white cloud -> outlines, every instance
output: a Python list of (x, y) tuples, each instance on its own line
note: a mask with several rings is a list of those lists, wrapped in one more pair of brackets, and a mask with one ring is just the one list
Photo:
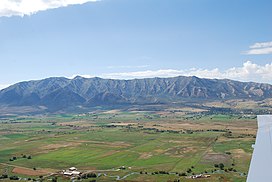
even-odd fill
[(0, 90), (1, 90), (10, 86), (10, 84), (0, 84)]
[(71, 79), (73, 79), (78, 76), (86, 78), (90, 78), (95, 77), (94, 75), (90, 75), (86, 74), (83, 75), (79, 74), (75, 74), (66, 78)]
[(158, 70), (152, 71), (153, 70), (142, 71), (130, 72), (112, 73), (108, 73), (101, 75), (104, 78), (124, 79), (142, 78), (162, 77), (172, 77), (183, 74), (181, 73), (183, 72), (179, 70), (169, 69), (160, 69), (162, 70)]
[(246, 51), (245, 54), (252, 55), (257, 55), (268, 54), (272, 54), (272, 47), (266, 47), (268, 48), (253, 49)]
[[(250, 61), (246, 61), (241, 67), (235, 67), (220, 71), (218, 68), (213, 69), (209, 69), (193, 68), (185, 70), (169, 69), (151, 70), (141, 71), (127, 72), (111, 73), (107, 73), (100, 75), (96, 75), (103, 78), (120, 79), (126, 79), (143, 78), (164, 77), (187, 76), (195, 76), (203, 78), (209, 78), (214, 79), (212, 78), (223, 79), (230, 79), (242, 81), (252, 81), (257, 82), (272, 83), (272, 63), (264, 65), (258, 65)], [(93, 77), (93, 75), (81, 75), (88, 78)]]
[(270, 42), (266, 42), (256, 43), (249, 47), (252, 49), (259, 48), (261, 48), (272, 47), (272, 41)]
[[(241, 81), (249, 81), (272, 84), (272, 62), (268, 64), (262, 65), (255, 64), (250, 61), (246, 61), (241, 67), (235, 67), (224, 70), (221, 70), (217, 68), (212, 69), (208, 69), (194, 68), (181, 70), (175, 69), (170, 69), (150, 70), (140, 71), (128, 72), (110, 73), (106, 73), (99, 75), (77, 74), (68, 77), (66, 78), (72, 79), (76, 77), (76, 76), (80, 76), (86, 78), (90, 78), (97, 77), (113, 79), (135, 79), (160, 77), (163, 78), (181, 76), (196, 76), (201, 78), (218, 79), (229, 79)], [(0, 90), (6, 88), (12, 84), (0, 84)]]
[(132, 66), (126, 65), (122, 65), (120, 66), (109, 66), (106, 68), (111, 69), (115, 69), (120, 68), (118, 69), (123, 69), (126, 68), (124, 69), (137, 68), (146, 68), (150, 66), (151, 65), (144, 65)]
[(52, 9), (56, 8), (63, 7), (70, 5), (81, 4), (89, 2), (94, 2), (99, 0), (0, 0), (0, 17), (3, 16), (9, 17), (12, 16), (18, 16), (31, 15), (36, 13), (39, 11), (43, 11), (48, 9)]
[(269, 54), (272, 54), (272, 41), (270, 42), (264, 42), (256, 43), (254, 44), (249, 47), (251, 49), (249, 50), (244, 52), (244, 54), (253, 55)]

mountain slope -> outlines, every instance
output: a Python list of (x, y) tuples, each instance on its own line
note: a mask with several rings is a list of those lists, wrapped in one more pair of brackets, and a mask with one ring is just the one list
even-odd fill
[(187, 99), (204, 99), (208, 100), (235, 99), (263, 99), (272, 97), (272, 86), (267, 84), (248, 82), (240, 82), (226, 79), (222, 80), (214, 79), (203, 79), (196, 77), (183, 77), (183, 76), (171, 78), (152, 78), (128, 80), (119, 80), (95, 78), (84, 78), (79, 76), (72, 79), (62, 78), (60, 77), (43, 79), (45, 80), (31, 81), (18, 83), (0, 91), (0, 104), (10, 106), (44, 106), (50, 109), (57, 110), (72, 106), (86, 106), (124, 104), (140, 104), (167, 103), (178, 102)]

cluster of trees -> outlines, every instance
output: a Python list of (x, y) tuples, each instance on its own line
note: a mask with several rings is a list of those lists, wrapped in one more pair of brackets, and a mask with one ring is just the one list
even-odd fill
[(88, 174), (83, 174), (81, 177), (82, 179), (95, 178), (98, 176), (94, 173), (86, 173)]
[[(144, 171), (140, 171), (140, 174), (147, 174), (156, 175), (160, 174), (169, 175), (170, 173), (166, 171), (157, 171), (149, 173)], [(175, 174), (179, 176), (187, 176), (187, 173), (185, 172), (180, 173), (176, 172), (172, 172), (171, 174)], [(193, 174), (195, 173), (192, 173), (192, 169), (190, 168), (188, 168), (187, 172), (191, 173)]]
[[(30, 159), (32, 159), (32, 156), (28, 155), (28, 156), (24, 154), (23, 153), (21, 158)], [(18, 159), (19, 157), (14, 156), (10, 158), (9, 161), (13, 161)]]
[(33, 158), (29, 155), (30, 156), (24, 155), (23, 154), (22, 158), (32, 159)]
[[(9, 180), (20, 180), (20, 177), (14, 175), (12, 176), (8, 176), (7, 174), (3, 174), (0, 176), (0, 180), (3, 179), (8, 179), (9, 177)], [(43, 178), (43, 176), (39, 176), (40, 179), (36, 179), (32, 178), (34, 179), (28, 178), (27, 179), (28, 181), (32, 181), (30, 180), (35, 181), (41, 181), (39, 180)], [(52, 180), (52, 182), (57, 182), (57, 177), (53, 177)]]
[[(145, 128), (142, 126), (138, 126), (138, 130), (151, 131), (157, 133), (164, 133), (164, 132), (176, 134), (193, 134), (195, 132), (202, 132), (205, 130), (179, 130), (181, 131), (173, 130), (165, 130), (154, 128)], [(135, 130), (137, 129), (130, 126), (126, 126), (127, 129), (132, 130), (134, 129)]]
[(214, 164), (215, 169), (216, 168), (221, 168), (219, 169), (223, 170), (225, 166), (224, 165), (223, 163), (218, 163), (220, 164)]
[[(214, 164), (215, 169), (216, 168), (220, 168), (220, 169), (225, 171), (226, 172), (230, 171), (237, 172), (237, 170), (232, 167), (226, 168), (225, 167), (223, 163), (218, 163), (220, 164)], [(234, 166), (234, 164), (231, 165)]]
[(169, 175), (169, 172), (165, 171), (158, 171), (150, 173), (153, 175), (158, 174), (165, 174)]
[(140, 170), (140, 174), (149, 174), (147, 172), (141, 171)]
[(224, 130), (226, 129), (208, 129), (207, 131), (220, 132), (227, 132), (231, 130), (228, 129)]
[(183, 133), (185, 132), (173, 130), (162, 130), (155, 128), (142, 128), (142, 130), (153, 131), (158, 133), (162, 133), (165, 132), (177, 134)]
[(10, 176), (9, 179), (12, 180), (18, 180), (21, 179), (17, 176)]
[(6, 174), (4, 174), (0, 176), (0, 179), (4, 179), (8, 178), (8, 175)]

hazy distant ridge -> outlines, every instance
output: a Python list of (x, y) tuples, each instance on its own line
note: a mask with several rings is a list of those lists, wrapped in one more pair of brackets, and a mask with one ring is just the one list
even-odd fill
[(152, 78), (128, 80), (119, 80), (95, 78), (90, 78), (76, 77), (73, 79), (69, 79), (61, 77), (42, 79), (44, 80), (21, 82), (0, 91), (0, 105), (21, 106), (32, 106), (34, 105), (45, 106), (52, 109), (59, 109), (71, 106), (76, 106), (80, 105), (85, 106), (120, 104), (128, 104), (165, 103), (178, 102), (184, 99), (225, 99), (244, 99), (248, 98), (253, 99), (263, 99), (272, 97), (272, 85), (260, 83), (246, 82), (241, 82), (230, 80), (207, 79), (203, 79), (196, 77), (182, 77), (166, 78)]

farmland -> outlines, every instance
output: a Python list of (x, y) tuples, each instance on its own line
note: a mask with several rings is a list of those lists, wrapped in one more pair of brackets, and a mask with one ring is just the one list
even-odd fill
[[(148, 181), (246, 181), (252, 150), (251, 145), (255, 142), (256, 128), (256, 117), (253, 115), (231, 114), (196, 114), (202, 111), (185, 108), (174, 111), (170, 108), (159, 111), (145, 111), (99, 110), (82, 114), (62, 114), (27, 116), (6, 116), (1, 118), (0, 123), (0, 175), (17, 176), (22, 180), (50, 180), (54, 177), (58, 181), (67, 181), (71, 180), (58, 172), (73, 166), (77, 167), (79, 171), (97, 173), (97, 177), (90, 180), (104, 181)], [(194, 179), (187, 179), (194, 174), (208, 174), (210, 178)], [(10, 179), (6, 177), (3, 181)], [(78, 179), (83, 181), (88, 179)]]

